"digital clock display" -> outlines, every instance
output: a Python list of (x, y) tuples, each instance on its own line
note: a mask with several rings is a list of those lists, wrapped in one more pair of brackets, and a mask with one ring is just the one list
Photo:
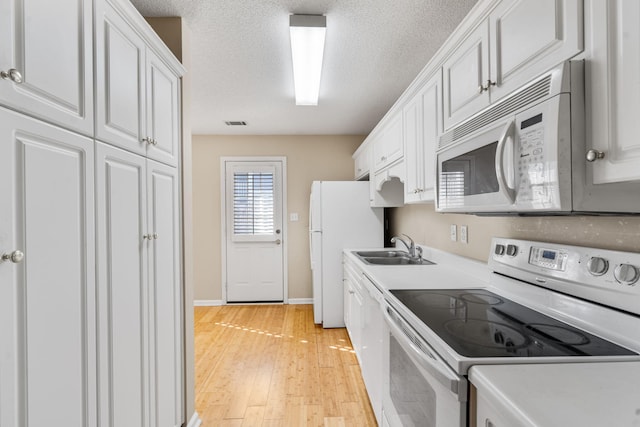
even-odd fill
[(556, 258), (556, 253), (555, 251), (545, 250), (543, 251), (542, 252), (542, 258), (550, 260), (555, 260)]

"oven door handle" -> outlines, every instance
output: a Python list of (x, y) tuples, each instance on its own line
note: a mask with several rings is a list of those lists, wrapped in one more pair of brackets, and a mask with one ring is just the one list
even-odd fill
[(515, 124), (514, 120), (510, 120), (504, 128), (503, 132), (500, 138), (496, 149), (495, 168), (500, 192), (506, 197), (510, 204), (514, 204), (516, 196), (514, 188), (509, 187), (507, 182), (504, 165), (504, 153), (506, 144), (508, 139), (514, 140), (515, 136)]
[[(391, 333), (398, 337), (398, 342), (403, 348), (414, 362), (423, 368), (445, 387), (458, 396), (458, 401), (466, 401), (466, 389), (463, 389), (465, 384), (460, 381), (460, 376), (450, 369), (440, 357), (436, 355), (432, 348), (417, 335), (413, 330), (385, 300), (382, 306), (385, 319), (390, 329)], [(413, 341), (414, 339), (418, 341), (423, 348), (419, 348)], [(398, 323), (401, 323), (403, 327), (399, 327)], [(409, 338), (409, 334), (413, 334), (413, 337)]]

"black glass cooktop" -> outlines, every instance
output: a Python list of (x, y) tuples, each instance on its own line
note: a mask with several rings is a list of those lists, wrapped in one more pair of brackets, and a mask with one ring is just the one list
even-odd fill
[(454, 290), (390, 290), (392, 294), (460, 355), (468, 357), (526, 357), (638, 355), (636, 353), (552, 318), (488, 291), (480, 289), (456, 289)]

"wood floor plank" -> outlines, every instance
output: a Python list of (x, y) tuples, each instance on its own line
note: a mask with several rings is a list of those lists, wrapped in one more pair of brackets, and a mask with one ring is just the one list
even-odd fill
[(196, 370), (196, 408), (205, 426), (296, 426), (352, 426), (363, 427), (376, 425), (354, 352), (345, 329), (325, 329), (313, 323), (312, 305), (229, 305), (218, 307), (196, 307), (194, 311)]

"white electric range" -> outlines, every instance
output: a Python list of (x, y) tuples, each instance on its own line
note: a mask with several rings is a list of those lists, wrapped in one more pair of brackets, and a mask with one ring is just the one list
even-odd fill
[(467, 426), (468, 372), (470, 366), (543, 363), (589, 363), (640, 360), (640, 254), (547, 243), (495, 238), (492, 243), (489, 266), (493, 273), (485, 284), (477, 280), (457, 284), (453, 290), (450, 283), (440, 289), (432, 282), (425, 290), (395, 289), (387, 292), (383, 309), (389, 331), (385, 336), (387, 381), (383, 395), (383, 411), (385, 422), (392, 426)]

